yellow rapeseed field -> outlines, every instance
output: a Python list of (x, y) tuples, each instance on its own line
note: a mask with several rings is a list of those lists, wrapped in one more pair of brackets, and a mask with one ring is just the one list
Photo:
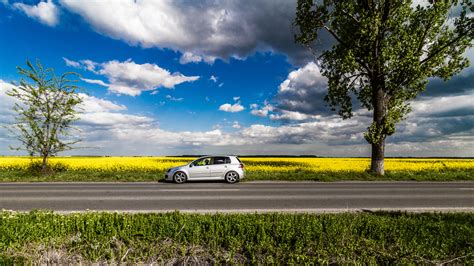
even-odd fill
[[(103, 171), (107, 172), (112, 171), (129, 171), (162, 172), (169, 168), (185, 164), (196, 158), (170, 157), (57, 157), (50, 159), (50, 165), (54, 168), (60, 168), (64, 170), (84, 170)], [(323, 172), (344, 172), (352, 171), (361, 172), (367, 170), (370, 164), (370, 158), (266, 158), (241, 158), (247, 171), (258, 172), (287, 172), (300, 171)], [(385, 167), (387, 171), (422, 171), (426, 170), (435, 171), (462, 169), (474, 169), (474, 159), (394, 159), (390, 158), (385, 161)], [(39, 160), (26, 157), (0, 157), (0, 170), (19, 170), (28, 168), (32, 160)]]

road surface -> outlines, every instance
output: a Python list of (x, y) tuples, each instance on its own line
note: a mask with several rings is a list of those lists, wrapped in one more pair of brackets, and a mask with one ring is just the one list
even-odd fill
[(0, 209), (24, 211), (35, 209), (47, 209), (63, 212), (69, 212), (90, 210), (138, 212), (160, 212), (178, 210), (186, 212), (294, 212), (347, 212), (365, 210), (439, 211), (474, 211), (474, 182), (336, 182), (332, 183), (310, 182), (245, 182), (232, 185), (221, 183), (189, 183), (178, 185), (171, 183), (0, 183)]

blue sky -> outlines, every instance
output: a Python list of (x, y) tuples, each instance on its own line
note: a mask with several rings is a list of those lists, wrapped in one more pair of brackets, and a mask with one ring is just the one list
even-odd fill
[[(291, 25), (295, 10), (294, 1), (192, 1), (105, 1), (50, 0), (46, 1), (1, 1), (0, 9), (0, 124), (11, 123), (13, 115), (9, 109), (14, 102), (3, 93), (10, 87), (9, 82), (19, 80), (15, 67), (24, 64), (26, 59), (39, 59), (46, 66), (54, 68), (56, 72), (75, 71), (83, 76), (79, 84), (84, 90), (84, 112), (79, 123), (83, 147), (68, 154), (119, 155), (165, 155), (222, 153), (247, 154), (309, 154), (325, 156), (369, 156), (369, 147), (364, 140), (362, 134), (370, 123), (370, 115), (363, 110), (358, 110), (354, 119), (343, 121), (328, 109), (323, 100), (327, 84), (312, 56), (306, 49), (293, 43), (293, 30)], [(427, 91), (413, 103), (413, 114), (398, 126), (396, 135), (388, 139), (387, 156), (474, 156), (473, 67), (469, 67), (448, 83), (431, 79)], [(22, 154), (7, 149), (15, 140), (4, 130), (0, 130), (0, 154)], [(326, 36), (317, 47), (321, 49), (330, 47), (332, 40)], [(473, 59), (473, 53), (470, 49), (465, 55)]]

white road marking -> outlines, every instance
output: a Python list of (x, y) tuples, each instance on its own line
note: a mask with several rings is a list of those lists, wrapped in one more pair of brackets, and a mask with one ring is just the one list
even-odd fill
[(157, 192), (219, 192), (236, 191), (241, 191), (241, 189), (158, 189)]
[(50, 197), (46, 195), (41, 197), (35, 196), (16, 196), (13, 198), (0, 198), (0, 202), (31, 201), (112, 201), (130, 201), (153, 200), (165, 201), (188, 200), (198, 201), (201, 200), (329, 200), (352, 199), (436, 199), (461, 199), (470, 198), (474, 199), (474, 195), (440, 195), (436, 194), (430, 195), (420, 195), (407, 194), (403, 195), (283, 195), (238, 195), (226, 196), (222, 195), (200, 196), (186, 196), (182, 195), (178, 196), (125, 196), (72, 196), (68, 195), (60, 196), (52, 196)]

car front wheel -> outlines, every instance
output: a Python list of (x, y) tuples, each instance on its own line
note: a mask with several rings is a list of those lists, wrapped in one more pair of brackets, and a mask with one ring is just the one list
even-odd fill
[(225, 176), (225, 178), (226, 182), (231, 184), (235, 183), (239, 181), (239, 177), (238, 173), (234, 171), (232, 171), (228, 172)]
[(186, 182), (187, 178), (186, 174), (183, 172), (176, 172), (173, 177), (174, 182), (180, 184)]

